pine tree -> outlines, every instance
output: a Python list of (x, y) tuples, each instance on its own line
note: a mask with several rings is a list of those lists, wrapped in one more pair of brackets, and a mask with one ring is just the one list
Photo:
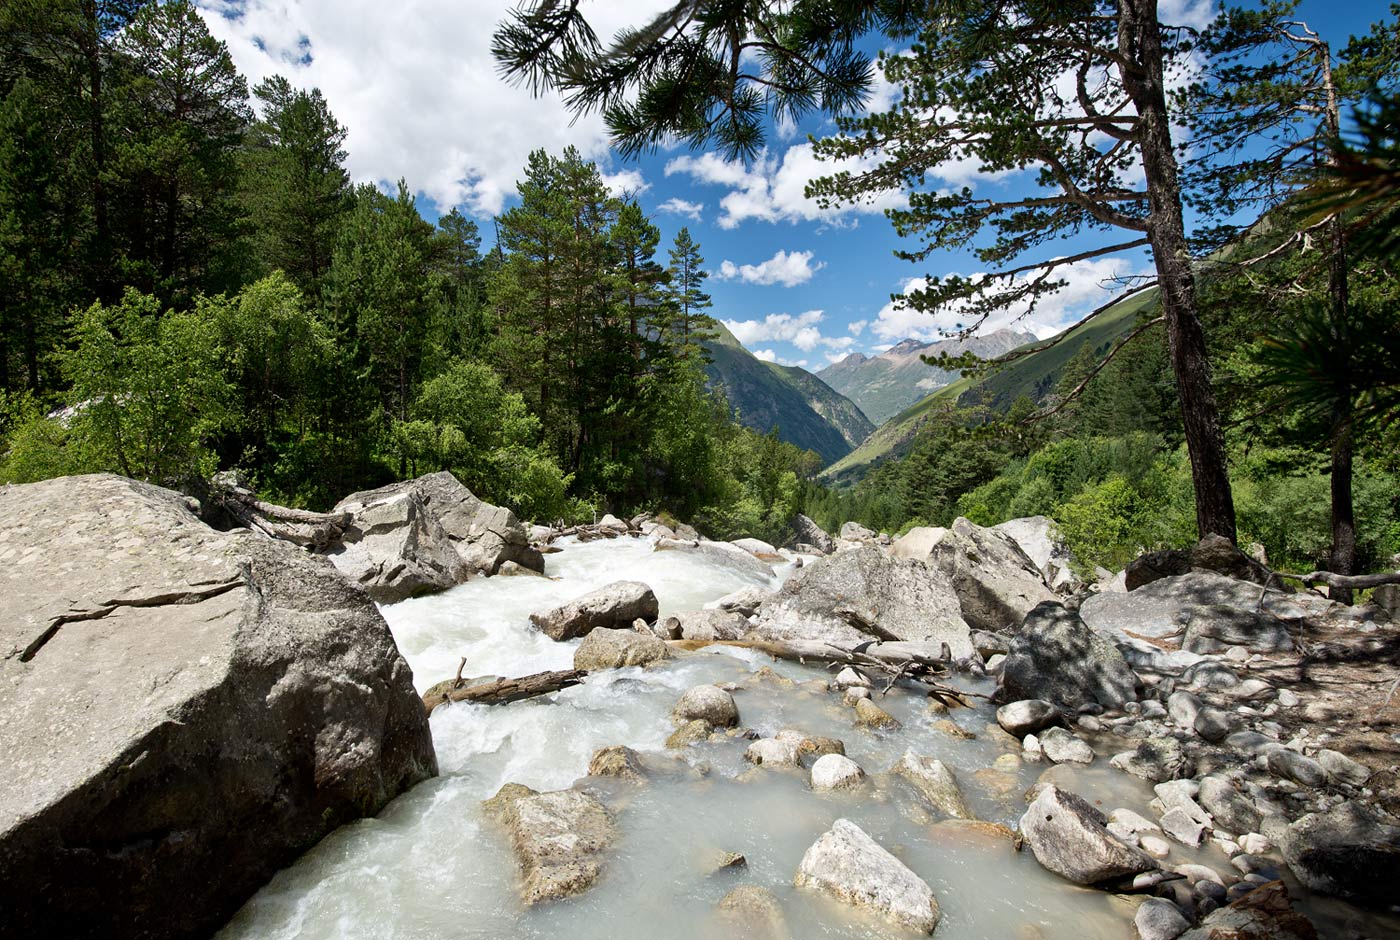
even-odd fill
[(244, 201), (254, 222), (252, 232), (257, 258), (264, 270), (282, 269), (308, 296), (317, 296), (334, 249), (337, 226), (350, 205), (350, 179), (344, 167), (346, 130), (336, 121), (319, 89), (297, 90), (282, 76), (272, 76), (255, 87), (253, 94), (261, 102), (262, 114), (250, 131), (244, 159)]
[(682, 358), (708, 358), (702, 344), (715, 336), (715, 321), (703, 311), (712, 306), (710, 296), (701, 289), (709, 273), (703, 269), (704, 259), (686, 227), (682, 227), (676, 237), (669, 255), (670, 303), (670, 319), (664, 331)]

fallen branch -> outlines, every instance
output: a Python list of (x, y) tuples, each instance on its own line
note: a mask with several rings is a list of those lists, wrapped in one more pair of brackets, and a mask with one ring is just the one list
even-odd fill
[(423, 699), (426, 710), (430, 713), (438, 706), (447, 702), (465, 702), (490, 705), (505, 704), (558, 691), (581, 684), (587, 675), (586, 670), (567, 670), (541, 673), (511, 678), (499, 677), (481, 680), (462, 680), (461, 675), (462, 666), (459, 665), (457, 677), (435, 685), (424, 694)]
[(319, 513), (280, 506), (257, 499), (256, 495), (245, 487), (215, 481), (211, 488), (210, 499), (242, 526), (272, 538), (315, 549), (324, 549), (340, 542), (354, 520), (351, 513)]
[(1307, 574), (1298, 575), (1274, 571), (1274, 576), (1302, 582), (1308, 588), (1319, 582), (1334, 588), (1366, 589), (1391, 584), (1400, 584), (1400, 572), (1386, 572), (1364, 575), (1344, 575), (1323, 571), (1314, 571)]
[(989, 699), (986, 695), (954, 689), (938, 682), (935, 677), (947, 675), (949, 662), (922, 652), (930, 645), (903, 641), (884, 643), (863, 643), (852, 650), (819, 641), (751, 638), (739, 640), (691, 640), (669, 641), (670, 647), (694, 651), (714, 644), (755, 650), (777, 658), (802, 663), (834, 663), (878, 671), (890, 676), (912, 680), (931, 687), (931, 693), (952, 697), (961, 704), (967, 705), (962, 699), (967, 696)]

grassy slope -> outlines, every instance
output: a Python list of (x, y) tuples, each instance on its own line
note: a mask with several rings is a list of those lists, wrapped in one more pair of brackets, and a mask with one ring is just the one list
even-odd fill
[(776, 427), (782, 440), (816, 452), (827, 462), (839, 460), (874, 430), (874, 426), (854, 404), (805, 370), (764, 362), (754, 357), (721, 324), (718, 337), (707, 344), (713, 361), (706, 369), (712, 383), (722, 385), (741, 422), (747, 426), (764, 433)]
[(883, 424), (859, 447), (829, 466), (822, 475), (826, 482), (842, 486), (856, 483), (872, 466), (907, 452), (912, 445), (919, 429), (937, 409), (953, 406), (971, 390), (982, 404), (1004, 413), (1023, 393), (1038, 402), (1054, 389), (1061, 371), (1085, 343), (1090, 343), (1098, 355), (1102, 355), (1112, 343), (1132, 329), (1141, 310), (1156, 302), (1156, 290), (1149, 290), (1126, 300), (1101, 314), (1087, 324), (1071, 328), (1067, 337), (1055, 346), (1034, 353), (980, 379), (964, 378), (935, 392)]

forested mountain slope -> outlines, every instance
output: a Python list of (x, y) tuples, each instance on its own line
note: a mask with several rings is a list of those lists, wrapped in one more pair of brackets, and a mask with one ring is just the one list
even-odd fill
[(1128, 298), (1088, 322), (1042, 342), (1038, 350), (979, 378), (962, 378), (934, 392), (884, 423), (857, 448), (826, 469), (822, 477), (828, 482), (847, 486), (860, 480), (871, 467), (909, 451), (920, 429), (940, 410), (979, 405), (1004, 414), (1019, 397), (1026, 396), (1038, 405), (1054, 392), (1067, 364), (1087, 346), (1097, 358), (1105, 354), (1114, 342), (1133, 328), (1141, 311), (1156, 302), (1156, 289)]
[(862, 443), (876, 428), (856, 404), (805, 369), (758, 360), (728, 330), (719, 323), (716, 337), (705, 344), (711, 358), (706, 371), (712, 386), (722, 388), (741, 423), (763, 434), (776, 428), (781, 439), (796, 446), (814, 451), (827, 463), (839, 460)]

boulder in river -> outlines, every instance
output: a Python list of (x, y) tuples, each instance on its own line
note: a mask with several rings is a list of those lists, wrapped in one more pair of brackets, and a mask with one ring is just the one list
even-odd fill
[(951, 582), (945, 573), (921, 562), (893, 559), (877, 545), (867, 544), (816, 560), (790, 579), (779, 592), (761, 605), (756, 634), (776, 640), (815, 640), (850, 646), (872, 639), (947, 642), (954, 657), (973, 654), (969, 632)]
[(616, 745), (602, 748), (593, 754), (588, 767), (588, 775), (595, 777), (612, 777), (637, 782), (645, 780), (647, 776), (639, 753), (626, 746)]
[(473, 572), (456, 550), (437, 516), (430, 511), (424, 497), (407, 484), (354, 495), (337, 505), (336, 511), (352, 513), (352, 522), (340, 540), (326, 551), (336, 568), (380, 603), (393, 603), (413, 596), (441, 591), (468, 580)]
[(748, 632), (750, 625), (745, 616), (735, 611), (719, 609), (705, 609), (705, 610), (681, 612), (674, 615), (682, 639), (690, 640), (739, 640)]
[(996, 721), (1005, 731), (1019, 739), (1048, 727), (1061, 720), (1060, 712), (1053, 704), (1039, 699), (1024, 699), (1007, 703), (996, 710)]
[(1090, 630), (1078, 615), (1056, 602), (1047, 602), (1039, 605), (1028, 615), (1012, 642), (1010, 652), (1002, 666), (999, 695), (1003, 700), (1042, 699), (1072, 712), (1082, 705), (1097, 704), (1109, 709), (1121, 709), (1127, 702), (1136, 700), (1137, 678), (1114, 643)]
[(670, 652), (665, 642), (654, 635), (643, 635), (631, 629), (614, 629), (602, 627), (589, 631), (580, 645), (574, 652), (574, 669), (588, 671), (646, 665), (670, 658)]
[(774, 592), (770, 589), (754, 585), (740, 588), (720, 598), (713, 603), (713, 607), (720, 610), (737, 613), (746, 618), (755, 614), (765, 600), (773, 596)]
[(673, 551), (694, 554), (727, 568), (743, 577), (765, 581), (772, 578), (775, 573), (770, 565), (749, 552), (731, 543), (725, 542), (662, 538), (655, 543), (655, 551)]
[(1231, 903), (1213, 911), (1204, 917), (1199, 926), (1180, 935), (1180, 940), (1318, 940), (1319, 934), (1307, 916), (1294, 909), (1283, 881), (1271, 881), (1248, 892)]
[(1157, 868), (1157, 863), (1143, 852), (1122, 842), (1108, 831), (1104, 815), (1078, 795), (1051, 784), (1043, 787), (1020, 820), (1020, 832), (1043, 867), (1077, 884), (1096, 885)]
[(354, 493), (339, 502), (334, 511), (351, 513), (352, 525), (343, 542), (327, 551), (335, 564), (353, 580), (365, 586), (376, 600), (387, 602), (450, 587), (478, 573), (495, 574), (506, 560), (533, 571), (544, 571), (543, 556), (529, 544), (529, 533), (509, 509), (488, 504), (478, 499), (449, 472), (443, 471), (369, 491)]
[(1359, 802), (1347, 801), (1325, 812), (1308, 814), (1287, 827), (1279, 847), (1295, 877), (1305, 886), (1320, 893), (1348, 898), (1366, 903), (1384, 905), (1396, 903), (1396, 885), (1400, 883), (1400, 829), (1393, 820)]
[(932, 933), (940, 918), (940, 907), (928, 884), (852, 822), (838, 818), (829, 830), (808, 849), (801, 861), (795, 880), (797, 886), (817, 889), (851, 906), (870, 910), (893, 922), (925, 934)]
[(595, 628), (629, 628), (633, 621), (639, 618), (651, 622), (657, 620), (659, 608), (656, 596), (649, 586), (637, 581), (619, 581), (608, 585), (549, 611), (530, 615), (531, 622), (552, 639), (562, 641), (584, 636)]
[(789, 935), (783, 910), (776, 896), (769, 889), (755, 885), (740, 885), (729, 892), (718, 902), (715, 918), (726, 928), (726, 935), (738, 936), (755, 940), (785, 940)]
[(968, 806), (954, 773), (936, 758), (918, 755), (908, 749), (890, 772), (905, 779), (932, 805), (940, 811), (955, 818), (971, 819), (976, 818)]
[(573, 789), (539, 793), (517, 785), (507, 784), (498, 795), (487, 803), (487, 811), (503, 823), (510, 834), (521, 875), (520, 896), (526, 907), (579, 894), (596, 882), (601, 873), (602, 855), (616, 839), (616, 827), (606, 808), (594, 797)]
[(964, 620), (975, 630), (1000, 631), (1016, 627), (1038, 603), (1055, 599), (1040, 571), (1012, 537), (996, 530), (978, 526), (964, 518), (957, 518), (950, 528), (916, 527), (895, 541), (890, 550), (893, 557), (923, 561), (948, 575), (956, 592)]
[(0, 744), (5, 756), (5, 785), (0, 791), (0, 936), (146, 938), (206, 935), (217, 929), (256, 889), (340, 824), (377, 813), (390, 799), (438, 771), (427, 720), (407, 665), (373, 602), (320, 557), (244, 530), (217, 532), (198, 519), (189, 500), (169, 490), (103, 474), (0, 488), (0, 591), (6, 610), (0, 621)]
[(680, 724), (698, 720), (716, 728), (734, 727), (738, 724), (739, 714), (736, 704), (731, 694), (714, 685), (708, 684), (693, 687), (683, 694), (674, 707), (672, 713), (673, 722)]
[(861, 767), (852, 760), (841, 754), (830, 753), (820, 756), (812, 765), (810, 775), (812, 790), (833, 790), (857, 788), (866, 779), (866, 775)]

